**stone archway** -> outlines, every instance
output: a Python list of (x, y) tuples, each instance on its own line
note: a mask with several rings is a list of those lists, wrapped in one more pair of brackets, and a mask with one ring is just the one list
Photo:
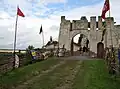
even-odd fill
[[(70, 51), (71, 51), (71, 54), (73, 56), (74, 55), (74, 56), (77, 56), (80, 55), (80, 47), (82, 47), (83, 48), (83, 44), (84, 44), (83, 41), (82, 42), (80, 45), (79, 42), (77, 43), (74, 42), (74, 37), (78, 35), (83, 35), (83, 40), (85, 40), (85, 38), (87, 38), (86, 42), (87, 42), (87, 40), (89, 41), (89, 38), (88, 37), (90, 37), (88, 36), (88, 31), (87, 30), (74, 30), (70, 32)], [(88, 47), (88, 45), (87, 46), (86, 45), (84, 45), (85, 47)], [(86, 53), (88, 49), (86, 49)], [(76, 46), (78, 46), (76, 47)], [(89, 44), (89, 43), (88, 44)]]
[(104, 44), (101, 42), (100, 41), (97, 45), (97, 57), (100, 58), (104, 58)]

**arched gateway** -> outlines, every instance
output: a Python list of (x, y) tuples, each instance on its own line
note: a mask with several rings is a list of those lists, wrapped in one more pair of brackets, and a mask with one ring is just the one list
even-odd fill
[[(84, 34), (89, 40), (89, 47), (90, 51), (97, 54), (97, 43), (101, 42), (102, 36), (102, 29), (103, 29), (102, 25), (104, 22), (102, 22), (102, 19), (99, 15), (98, 17), (98, 21), (96, 21), (96, 17), (94, 16), (90, 17), (90, 22), (88, 22), (87, 18), (84, 16), (80, 18), (82, 19), (78, 20), (74, 20), (71, 22), (70, 20), (66, 20), (65, 17), (66, 16), (61, 16), (60, 30), (59, 33), (59, 48), (62, 48), (64, 44), (65, 49), (69, 51), (73, 50), (73, 48), (70, 48), (75, 44), (72, 44), (73, 40), (74, 37), (78, 34)], [(110, 20), (112, 24), (111, 23), (112, 28), (114, 25), (114, 21), (112, 17), (108, 18), (107, 18), (105, 22), (107, 23), (106, 24), (106, 28), (107, 34), (105, 34), (107, 38), (105, 38), (104, 42), (103, 40), (103, 45), (105, 44), (105, 47), (109, 47), (110, 43), (110, 30), (109, 28), (110, 24)], [(108, 43), (105, 43), (106, 41)], [(113, 39), (115, 39), (114, 37)], [(115, 41), (114, 43), (116, 43)]]
[[(71, 45), (70, 49), (71, 47), (70, 52), (71, 50), (71, 55), (80, 55), (80, 51), (83, 50), (80, 48), (83, 48), (85, 46), (87, 49), (89, 45), (89, 42), (87, 45), (87, 40), (89, 40), (88, 37), (88, 33), (87, 35), (88, 31), (89, 30), (73, 30), (70, 34)], [(78, 36), (76, 35), (80, 35), (78, 39), (78, 43), (75, 43), (74, 40), (75, 36)], [(85, 35), (84, 36), (84, 34), (85, 34)]]

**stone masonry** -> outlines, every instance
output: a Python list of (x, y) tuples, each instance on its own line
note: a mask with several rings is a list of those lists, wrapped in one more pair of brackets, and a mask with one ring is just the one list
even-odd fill
[[(98, 17), (98, 21), (96, 21), (96, 16), (94, 16), (90, 17), (90, 22), (88, 22), (87, 18), (84, 16), (82, 16), (80, 20), (74, 20), (71, 22), (70, 20), (66, 20), (65, 17), (66, 16), (61, 16), (61, 20), (59, 34), (59, 48), (62, 48), (64, 44), (67, 51), (68, 49), (70, 52), (71, 48), (71, 42), (74, 37), (78, 34), (83, 34), (88, 38), (90, 42), (89, 43), (89, 47), (91, 51), (97, 53), (97, 45), (100, 41), (101, 42), (102, 37), (102, 33), (103, 29), (102, 28), (102, 24), (105, 22), (103, 22), (101, 17), (99, 15)], [(109, 17), (105, 19), (106, 25), (106, 33), (104, 37), (104, 42), (103, 40), (104, 47), (109, 47), (111, 44), (111, 38), (110, 34), (111, 36), (110, 32), (112, 29), (112, 33), (113, 45), (114, 47), (118, 47), (118, 44), (120, 41), (119, 42), (117, 38), (116, 40), (116, 33), (114, 29), (117, 29), (119, 32), (120, 26), (120, 25), (115, 25), (114, 19), (113, 17)], [(91, 30), (88, 30), (89, 29)]]

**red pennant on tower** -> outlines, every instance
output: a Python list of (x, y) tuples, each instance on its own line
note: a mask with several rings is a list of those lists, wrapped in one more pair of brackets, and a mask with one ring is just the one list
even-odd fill
[(20, 17), (25, 17), (25, 16), (21, 10), (20, 10), (18, 6), (17, 11), (17, 15), (22, 16)]
[(109, 0), (105, 0), (104, 6), (102, 11), (102, 15), (101, 15), (103, 19), (105, 19), (105, 15), (108, 10), (110, 10), (110, 7)]

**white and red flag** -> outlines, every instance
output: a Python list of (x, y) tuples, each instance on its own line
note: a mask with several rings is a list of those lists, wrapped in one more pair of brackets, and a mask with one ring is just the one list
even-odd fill
[(106, 12), (111, 9), (110, 8), (109, 0), (105, 0), (104, 7), (103, 8), (101, 17), (104, 19), (105, 19)]

